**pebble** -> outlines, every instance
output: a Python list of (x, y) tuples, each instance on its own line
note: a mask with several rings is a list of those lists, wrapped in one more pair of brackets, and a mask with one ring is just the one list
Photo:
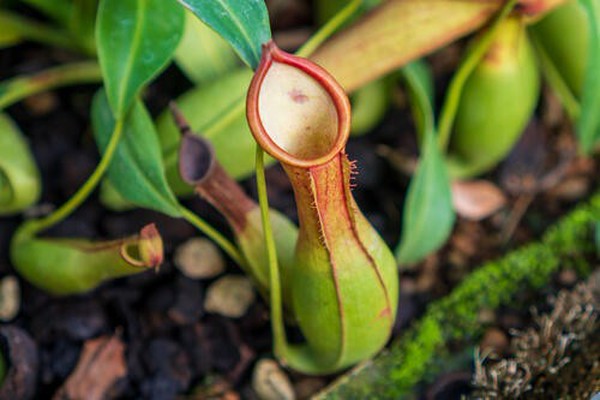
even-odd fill
[(208, 288), (204, 304), (205, 311), (219, 314), (231, 318), (238, 318), (244, 315), (250, 306), (255, 300), (256, 295), (252, 283), (248, 278), (238, 275), (227, 275), (217, 280)]
[(15, 276), (9, 275), (0, 280), (0, 321), (7, 322), (15, 318), (18, 313), (20, 308), (21, 298), (19, 282)]
[(0, 399), (11, 399), (28, 400), (33, 398), (37, 387), (39, 361), (37, 345), (32, 339), (27, 332), (15, 326), (8, 325), (0, 326), (0, 338), (3, 344), (3, 356), (5, 357), (8, 367), (1, 386), (0, 387)]
[(186, 276), (193, 279), (208, 279), (220, 275), (225, 269), (225, 261), (217, 246), (209, 240), (205, 238), (194, 238), (189, 240), (177, 248), (174, 261), (179, 270)]
[(252, 388), (260, 400), (292, 400), (296, 399), (293, 387), (287, 375), (281, 369), (276, 361), (269, 359), (261, 359), (256, 365), (253, 373), (252, 382)]

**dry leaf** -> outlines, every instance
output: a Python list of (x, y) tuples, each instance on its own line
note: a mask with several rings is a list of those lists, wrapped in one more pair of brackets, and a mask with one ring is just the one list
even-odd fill
[(86, 341), (84, 345), (77, 365), (74, 371), (68, 378), (66, 382), (56, 394), (53, 400), (61, 400), (65, 399), (74, 400), (101, 400), (105, 398), (107, 393), (114, 385), (117, 380), (125, 376), (127, 372), (126, 364), (124, 354), (125, 347), (122, 341), (115, 335), (111, 336), (104, 336), (94, 339)]
[(502, 191), (496, 186), (489, 181), (481, 180), (475, 180), (471, 181), (453, 181), (452, 186), (453, 204), (458, 215), (469, 220), (478, 221), (492, 215), (506, 204), (506, 199)]

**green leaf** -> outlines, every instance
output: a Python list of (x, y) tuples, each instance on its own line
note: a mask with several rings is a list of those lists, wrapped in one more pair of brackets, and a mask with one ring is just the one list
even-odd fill
[(258, 65), (261, 55), (261, 46), (270, 40), (271, 34), (267, 9), (263, 0), (177, 0), (188, 8), (198, 17), (230, 43), (245, 63), (255, 70)]
[(21, 29), (19, 29), (18, 22), (11, 18), (10, 15), (0, 10), (0, 49), (6, 48), (16, 44), (20, 42), (23, 38), (21, 33)]
[(401, 72), (409, 90), (413, 114), (421, 139), (421, 160), (409, 186), (406, 202), (404, 206), (402, 234), (401, 240), (395, 252), (397, 261), (402, 264), (409, 264), (417, 262), (444, 244), (451, 232), (455, 220), (449, 175), (444, 158), (437, 144), (435, 129), (435, 122), (433, 108), (433, 87), (432, 76), (426, 64), (420, 61), (416, 61), (403, 68)]
[(118, 119), (125, 114), (142, 86), (155, 77), (171, 58), (182, 35), (184, 23), (184, 13), (174, 0), (102, 0), (99, 7), (96, 28), (96, 37), (99, 59), (110, 105)]
[(88, 54), (95, 55), (96, 51), (95, 34), (95, 25), (99, 1), (100, 0), (78, 0), (73, 2), (71, 15), (70, 16), (68, 26), (69, 30), (76, 38), (81, 47), (85, 49)]
[(600, 15), (600, 5), (597, 1), (589, 0), (580, 0), (587, 14), (589, 23), (589, 44), (588, 63), (583, 88), (580, 116), (576, 127), (577, 135), (579, 139), (581, 148), (584, 153), (589, 154), (600, 137), (600, 74), (597, 73), (600, 71), (600, 24), (598, 18)]
[(434, 97), (433, 76), (427, 64), (424, 61), (418, 60), (407, 65), (401, 69), (402, 76), (406, 82), (410, 95), (411, 109), (419, 135), (422, 140), (426, 133), (435, 130), (435, 123), (433, 107)]
[[(151, 119), (142, 102), (137, 100), (124, 120), (123, 137), (116, 150), (113, 160), (108, 169), (108, 178), (119, 193), (127, 200), (139, 206), (149, 208), (176, 217), (180, 215), (178, 202), (168, 186), (164, 173), (159, 144), (154, 126)], [(94, 98), (92, 106), (92, 118), (95, 138), (100, 150), (104, 151), (115, 126), (115, 120), (104, 91), (99, 91)]]
[(21, 0), (24, 2), (42, 12), (47, 15), (47, 16), (64, 25), (68, 22), (69, 17), (71, 14), (73, 6), (69, 0)]
[(409, 186), (408, 192), (403, 214), (402, 238), (395, 252), (397, 261), (402, 264), (409, 264), (417, 262), (444, 244), (451, 232), (455, 218), (452, 202), (451, 188), (447, 168), (442, 155), (437, 145), (434, 132), (430, 130), (425, 136), (421, 161)]
[(202, 22), (195, 17), (191, 12), (186, 11), (185, 29), (183, 36), (175, 53), (175, 61), (180, 68), (190, 80), (197, 84), (201, 84), (209, 82), (235, 67), (238, 61), (237, 57), (231, 46), (216, 33)]

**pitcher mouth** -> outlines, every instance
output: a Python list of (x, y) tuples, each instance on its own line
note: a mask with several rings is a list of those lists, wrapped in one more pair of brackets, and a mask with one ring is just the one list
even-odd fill
[(310, 61), (287, 53), (279, 49), (272, 40), (263, 45), (261, 62), (250, 85), (247, 98), (247, 119), (254, 138), (263, 149), (273, 157), (283, 163), (299, 167), (311, 167), (324, 164), (341, 152), (345, 146), (349, 136), (351, 112), (349, 100), (343, 89), (329, 73)]

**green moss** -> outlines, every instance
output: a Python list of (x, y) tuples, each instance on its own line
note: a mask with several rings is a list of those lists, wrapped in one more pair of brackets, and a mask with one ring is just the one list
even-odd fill
[(562, 266), (574, 267), (584, 274), (591, 270), (586, 260), (596, 254), (594, 234), (600, 215), (600, 193), (592, 197), (589, 202), (578, 207), (545, 233), (541, 240), (510, 253), (502, 259), (485, 264), (472, 273), (449, 295), (431, 304), (422, 319), (393, 344), (388, 351), (381, 354), (375, 359), (356, 368), (317, 397), (323, 399), (356, 399), (367, 398), (394, 399), (408, 396), (415, 385), (435, 367), (435, 361), (445, 349), (445, 343), (451, 340), (475, 339), (480, 335), (482, 327), (478, 321), (478, 315), (481, 309), (494, 309), (510, 302), (516, 293), (526, 288), (537, 289), (546, 284), (551, 275)]

